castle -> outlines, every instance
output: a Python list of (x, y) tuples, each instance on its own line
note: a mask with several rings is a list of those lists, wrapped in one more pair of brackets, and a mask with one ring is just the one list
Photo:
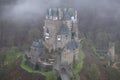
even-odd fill
[(108, 64), (109, 66), (111, 62), (115, 62), (115, 43), (109, 43), (109, 47), (108, 51), (107, 55), (108, 53)]
[(77, 12), (74, 8), (50, 8), (47, 12), (45, 23), (44, 30), (45, 43), (48, 45), (51, 52), (51, 49), (56, 50), (56, 49), (60, 49), (64, 51), (61, 52), (61, 62), (64, 63), (65, 63), (65, 62), (69, 64), (73, 63), (74, 60), (73, 59), (77, 60), (78, 58), (78, 52), (79, 54), (78, 50), (79, 44), (78, 33)]
[[(61, 50), (60, 51), (60, 64), (64, 64), (71, 65), (74, 63), (77, 63), (78, 59), (79, 47), (78, 28), (77, 17), (77, 11), (73, 8), (50, 8), (49, 10), (48, 8), (45, 19), (45, 24), (43, 28), (44, 32), (44, 39), (37, 42), (33, 42), (33, 43), (29, 51), (29, 52), (26, 53), (27, 62), (31, 67), (35, 69), (36, 68), (41, 68), (45, 69), (45, 67), (49, 69), (50, 70), (52, 69), (53, 65), (56, 61), (57, 60), (56, 57), (55, 51)], [(49, 53), (53, 52), (53, 54), (49, 55), (50, 54), (45, 54), (47, 53), (46, 51), (47, 49)]]

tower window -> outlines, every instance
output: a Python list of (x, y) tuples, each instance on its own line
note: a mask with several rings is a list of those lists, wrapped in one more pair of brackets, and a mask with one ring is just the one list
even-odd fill
[(46, 31), (48, 34), (49, 32), (48, 27)]
[(58, 41), (62, 40), (60, 39), (62, 38), (58, 38)]
[(71, 36), (73, 36), (70, 38), (74, 39), (75, 35), (75, 32), (72, 32)]
[(60, 41), (61, 41), (61, 36), (57, 36), (57, 40)]

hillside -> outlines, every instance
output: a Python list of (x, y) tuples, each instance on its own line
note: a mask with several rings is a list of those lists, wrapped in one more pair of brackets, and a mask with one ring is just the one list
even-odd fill
[(16, 48), (2, 48), (2, 50), (0, 52), (0, 80), (46, 80), (46, 77), (40, 74), (34, 73), (30, 73), (24, 70), (20, 67), (22, 59), (22, 55), (21, 57), (22, 53)]
[(80, 70), (80, 74), (81, 80), (119, 80), (120, 78), (120, 73), (117, 69), (113, 68), (111, 67), (113, 66), (108, 66), (107, 61), (106, 59), (100, 59), (100, 57), (96, 55), (91, 47), (92, 46), (89, 42), (89, 41), (86, 40), (84, 43), (83, 47), (83, 51), (85, 55), (83, 67), (81, 71)]

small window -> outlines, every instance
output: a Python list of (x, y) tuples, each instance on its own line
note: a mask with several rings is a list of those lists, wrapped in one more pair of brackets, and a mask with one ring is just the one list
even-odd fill
[(46, 31), (48, 34), (49, 32), (48, 27)]
[(75, 36), (75, 32), (72, 32), (72, 38), (73, 40)]
[(68, 35), (65, 35), (65, 36), (67, 40)]
[(58, 38), (58, 41), (62, 40), (60, 39), (62, 38)]
[(60, 41), (61, 41), (61, 36), (57, 36), (57, 40)]

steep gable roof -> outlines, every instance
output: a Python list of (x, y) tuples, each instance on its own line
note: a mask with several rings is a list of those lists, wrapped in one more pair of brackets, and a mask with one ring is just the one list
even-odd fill
[(75, 16), (75, 9), (74, 8), (70, 8), (69, 7), (68, 12), (70, 16), (70, 17)]
[(53, 8), (52, 11), (52, 15), (54, 16), (58, 16), (58, 9), (57, 8)]
[(33, 48), (37, 49), (42, 50), (44, 49), (44, 45), (42, 40), (40, 40), (37, 42), (34, 41), (32, 44), (31, 48)]

